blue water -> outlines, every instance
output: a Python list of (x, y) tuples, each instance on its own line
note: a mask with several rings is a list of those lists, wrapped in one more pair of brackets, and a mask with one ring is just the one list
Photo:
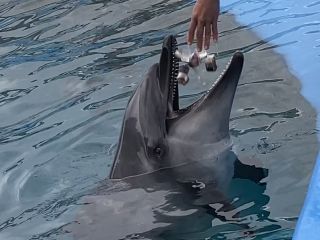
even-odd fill
[[(318, 113), (317, 128), (320, 129), (320, 99), (319, 95), (320, 89), (320, 85), (318, 79), (318, 71), (320, 56), (320, 35), (319, 26), (320, 2), (308, 0), (292, 2), (293, 1), (222, 1), (224, 11), (229, 11), (235, 14), (238, 21), (246, 25), (251, 29), (258, 33), (261, 38), (275, 45), (279, 46), (275, 50), (285, 56), (287, 62), (292, 72), (298, 77), (302, 84), (301, 92), (310, 102)], [(319, 209), (320, 203), (320, 166), (320, 155), (318, 157), (309, 190), (301, 216), (296, 233), (296, 239), (318, 239), (318, 231), (316, 230), (320, 223)]]
[[(121, 126), (121, 122), (128, 98), (151, 64), (157, 60), (162, 40), (168, 33), (176, 33), (180, 44), (185, 44), (185, 37), (193, 4), (189, 1), (74, 1), (49, 0), (45, 1), (0, 1), (0, 213), (0, 239), (69, 239), (73, 235), (66, 229), (75, 221), (75, 217), (81, 209), (83, 197), (92, 195), (107, 176), (112, 162)], [(172, 220), (172, 229), (165, 229), (157, 235), (158, 239), (291, 239), (305, 196), (318, 148), (316, 137), (319, 127), (316, 123), (320, 108), (316, 70), (320, 52), (319, 10), (320, 3), (315, 1), (222, 1), (222, 20), (232, 12), (245, 27), (230, 27), (221, 31), (219, 68), (236, 48), (242, 48), (248, 58), (273, 50), (284, 55), (291, 72), (300, 80), (283, 79), (282, 68), (274, 71), (273, 79), (252, 78), (251, 83), (240, 83), (232, 115), (231, 130), (237, 154), (244, 159), (254, 158), (257, 163), (269, 171), (268, 177), (258, 186), (249, 181), (234, 181), (230, 190), (241, 215), (241, 221), (249, 225), (253, 232), (250, 236), (244, 237), (241, 227), (230, 220), (223, 222), (215, 221), (210, 214), (201, 215), (196, 225), (193, 221), (199, 215), (192, 215)], [(243, 47), (225, 43), (230, 38), (248, 30), (256, 31), (262, 40)], [(203, 76), (201, 84), (195, 81), (182, 90), (182, 104), (188, 104), (194, 101), (206, 87)], [(301, 82), (301, 94), (310, 102), (313, 108), (299, 95)], [(251, 71), (246, 71), (247, 79)], [(311, 211), (306, 207), (305, 212)]]

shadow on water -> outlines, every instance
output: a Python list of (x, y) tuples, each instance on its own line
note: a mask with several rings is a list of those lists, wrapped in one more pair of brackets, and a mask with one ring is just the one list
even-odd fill
[[(90, 205), (84, 203), (88, 199), (100, 206), (110, 199), (119, 203), (127, 197), (129, 201), (128, 216), (133, 216), (140, 211), (141, 215), (125, 218), (129, 223), (151, 219), (141, 231), (132, 231), (123, 239), (139, 239), (138, 234), (146, 239), (290, 239), (301, 207), (318, 147), (316, 137), (315, 112), (299, 93), (301, 84), (289, 73), (283, 59), (272, 51), (297, 45), (295, 39), (271, 46), (268, 42), (288, 36), (296, 31), (303, 31), (308, 35), (317, 34), (318, 21), (302, 22), (307, 18), (315, 18), (316, 13), (290, 12), (290, 7), (274, 8), (272, 1), (249, 2), (240, 0), (225, 7), (220, 19), (219, 71), (235, 50), (242, 50), (245, 54), (245, 67), (235, 98), (230, 124), (235, 153), (241, 163), (227, 193), (228, 199), (234, 208), (228, 210), (220, 201), (195, 204), (198, 195), (171, 181), (150, 181), (144, 189), (139, 183), (127, 183), (111, 185), (105, 181), (112, 163), (121, 126), (121, 122), (128, 99), (150, 65), (158, 60), (162, 40), (168, 33), (177, 33), (179, 45), (184, 45), (192, 5), (191, 1), (166, 1), (122, 0), (104, 1), (74, 0), (70, 1), (44, 0), (11, 1), (5, 0), (0, 3), (0, 210), (0, 239), (68, 239), (73, 235), (67, 230)], [(199, 98), (212, 82), (208, 74), (200, 70), (201, 79), (192, 81), (181, 92), (181, 103), (186, 106)], [(239, 26), (227, 12), (234, 6), (245, 6), (254, 4), (240, 14), (258, 13), (259, 17), (246, 26)], [(297, 21), (296, 25), (273, 32), (268, 38), (258, 39), (250, 30), (266, 25), (276, 25), (287, 21)], [(102, 216), (110, 209), (102, 207), (96, 211)], [(106, 216), (110, 230), (117, 223)], [(268, 171), (266, 178), (254, 177), (262, 172)], [(89, 225), (94, 228), (101, 226), (102, 221)], [(109, 236), (105, 231), (99, 236)]]

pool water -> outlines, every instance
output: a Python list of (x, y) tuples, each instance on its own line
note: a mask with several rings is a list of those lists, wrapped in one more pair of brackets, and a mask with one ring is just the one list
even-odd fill
[[(76, 1), (40, 0), (10, 1), (5, 0), (0, 3), (0, 210), (0, 239), (74, 239), (113, 239), (166, 239), (291, 239), (301, 210), (314, 164), (318, 153), (317, 126), (317, 113), (320, 105), (317, 95), (316, 75), (317, 63), (320, 55), (319, 2), (306, 0), (298, 2), (284, 1), (223, 1), (219, 27), (220, 31), (218, 65), (218, 73), (236, 49), (245, 52), (245, 65), (235, 98), (230, 123), (230, 129), (236, 155), (241, 162), (254, 167), (252, 171), (258, 172), (262, 169), (265, 175), (256, 181), (240, 178), (233, 180), (228, 194), (236, 208), (237, 219), (212, 206), (195, 206), (189, 203), (180, 203), (185, 196), (175, 192), (163, 183), (153, 183), (156, 190), (151, 193), (142, 189), (121, 189), (112, 193), (111, 186), (106, 181), (113, 159), (121, 127), (121, 122), (128, 99), (151, 65), (158, 60), (162, 41), (167, 34), (176, 33), (180, 46), (184, 47), (193, 1), (140, 1)], [(115, 227), (117, 219), (112, 218), (105, 205), (107, 200), (121, 201), (118, 199), (132, 199), (130, 210), (149, 221), (138, 231), (133, 227), (135, 218), (129, 214), (126, 224), (120, 230)], [(194, 75), (190, 83), (180, 91), (182, 104), (187, 105), (196, 100), (204, 90), (208, 89), (219, 73), (210, 74), (199, 69), (200, 80)], [(79, 219), (79, 215), (91, 217), (93, 221), (88, 229), (82, 227), (86, 235), (78, 234), (73, 226)], [(137, 211), (143, 208), (143, 198), (155, 207), (149, 211)], [(88, 199), (95, 204), (97, 214), (85, 204)], [(137, 194), (137, 198), (132, 198), (132, 193)]]

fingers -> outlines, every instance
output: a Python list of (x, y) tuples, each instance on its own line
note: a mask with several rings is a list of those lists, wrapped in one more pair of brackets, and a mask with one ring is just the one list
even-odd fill
[(207, 22), (205, 25), (205, 40), (204, 44), (205, 50), (209, 49), (210, 43), (211, 32), (212, 28), (211, 27), (211, 23)]
[(202, 50), (203, 42), (203, 36), (205, 24), (203, 21), (199, 21), (197, 27), (196, 35), (197, 39), (197, 47), (198, 51), (201, 51)]
[(214, 21), (212, 25), (212, 33), (213, 41), (217, 41), (218, 39), (218, 30), (217, 21)]
[(187, 40), (189, 45), (192, 44), (193, 40), (194, 40), (194, 36), (195, 30), (197, 26), (197, 18), (193, 17), (192, 18), (189, 29), (188, 34), (188, 40)]
[(217, 41), (218, 39), (218, 32), (217, 21), (209, 22), (201, 21), (196, 18), (197, 17), (192, 17), (192, 19), (189, 28), (187, 41), (189, 45), (193, 43), (194, 39), (195, 32), (196, 32), (197, 46), (198, 51), (202, 51), (202, 49), (203, 45), (206, 50), (209, 49), (210, 45), (210, 38), (212, 35), (213, 41)]

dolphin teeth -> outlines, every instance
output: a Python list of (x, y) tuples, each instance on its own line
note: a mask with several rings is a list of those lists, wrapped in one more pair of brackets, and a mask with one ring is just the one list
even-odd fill
[(177, 78), (179, 67), (179, 60), (176, 55), (177, 47), (177, 43), (176, 39), (173, 39), (172, 43), (171, 41), (171, 57), (169, 58), (170, 62), (170, 66), (171, 70), (169, 73), (169, 79), (170, 77), (169, 84), (169, 97), (174, 105), (174, 111), (178, 110), (178, 105), (176, 105), (178, 102), (178, 84)]

